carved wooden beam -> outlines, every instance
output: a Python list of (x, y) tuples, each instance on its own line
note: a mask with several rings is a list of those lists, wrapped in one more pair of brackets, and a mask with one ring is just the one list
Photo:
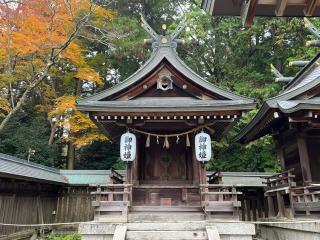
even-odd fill
[(287, 83), (293, 80), (295, 78), (293, 77), (278, 77), (274, 79), (276, 80), (274, 81), (279, 82), (283, 82)]
[(142, 13), (140, 14), (141, 18), (141, 25), (145, 30), (152, 38), (152, 39), (157, 40), (159, 36), (152, 28), (145, 19), (143, 14)]
[(306, 16), (312, 16), (315, 10), (319, 3), (319, 0), (307, 0), (306, 2), (306, 6), (304, 10), (305, 17)]
[(255, 14), (256, 9), (258, 2), (258, 0), (245, 0), (241, 8), (241, 12), (242, 24), (244, 27), (249, 27), (252, 25)]
[(181, 21), (175, 30), (170, 34), (172, 38), (172, 39), (176, 39), (184, 29), (186, 27), (186, 23), (183, 21)]
[(278, 82), (289, 82), (295, 78), (293, 77), (286, 77), (281, 74), (273, 65), (274, 64), (270, 64), (271, 70), (272, 73), (276, 76), (275, 81)]
[(314, 25), (306, 18), (304, 18), (304, 26), (312, 33), (317, 37), (320, 38), (320, 30)]
[(309, 40), (311, 41), (306, 41), (306, 46), (309, 47), (309, 46), (312, 47), (319, 47), (320, 45), (320, 40)]
[(309, 65), (310, 61), (291, 61), (290, 63), (289, 61), (289, 66), (298, 67), (305, 67), (308, 63)]
[(275, 14), (277, 16), (283, 16), (284, 13), (287, 5), (288, 0), (278, 0), (276, 7)]

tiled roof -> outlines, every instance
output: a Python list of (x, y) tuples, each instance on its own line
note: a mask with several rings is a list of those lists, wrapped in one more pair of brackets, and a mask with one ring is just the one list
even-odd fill
[[(15, 157), (0, 153), (0, 177), (6, 177), (10, 178), (41, 182), (46, 182), (54, 184), (65, 184), (73, 186), (84, 186), (104, 184), (110, 182), (110, 170), (59, 170), (23, 160)], [(262, 177), (273, 175), (273, 173), (243, 172), (222, 172), (222, 180), (224, 184), (230, 184), (242, 187), (264, 187), (263, 181)], [(117, 170), (117, 172), (123, 175), (125, 174), (125, 170)], [(207, 175), (211, 175), (213, 172), (207, 172)]]
[(86, 111), (86, 107), (94, 104), (94, 102), (99, 101), (106, 98), (127, 88), (134, 85), (153, 71), (162, 61), (166, 60), (170, 63), (181, 73), (186, 76), (194, 83), (204, 88), (221, 96), (226, 99), (233, 100), (243, 100), (248, 104), (252, 104), (254, 100), (231, 92), (223, 89), (209, 82), (200, 76), (196, 73), (183, 62), (179, 57), (174, 47), (165, 47), (161, 47), (154, 49), (152, 54), (148, 61), (147, 61), (133, 74), (130, 77), (116, 85), (90, 97), (82, 99), (78, 101), (78, 108), (81, 110)]
[(296, 75), (292, 81), (288, 83), (284, 90), (274, 97), (266, 100), (255, 116), (241, 131), (235, 138), (234, 141), (239, 141), (243, 143), (249, 142), (258, 138), (268, 133), (269, 125), (265, 124), (265, 120), (271, 122), (270, 117), (272, 118), (272, 111), (277, 111), (279, 110), (284, 113), (289, 113), (300, 110), (305, 109), (319, 109), (319, 100), (314, 98), (313, 95), (304, 94), (319, 85), (320, 85), (320, 69), (319, 65), (320, 61), (320, 53), (318, 53), (307, 66), (306, 66)]
[(110, 180), (110, 170), (60, 170), (60, 174), (66, 177), (67, 178), (70, 185), (94, 185), (105, 184), (109, 182)]
[(66, 178), (62, 175), (60, 173), (58, 169), (48, 167), (38, 164), (26, 161), (15, 157), (0, 153), (0, 176), (8, 177), (13, 178), (24, 179), (34, 181), (40, 181), (53, 183), (58, 184), (67, 184), (68, 182)]

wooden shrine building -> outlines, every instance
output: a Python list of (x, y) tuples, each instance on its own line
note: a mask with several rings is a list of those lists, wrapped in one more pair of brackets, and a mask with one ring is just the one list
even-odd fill
[(252, 25), (255, 16), (278, 17), (302, 17), (300, 16), (312, 17), (310, 16), (319, 17), (320, 15), (320, 8), (319, 1), (315, 0), (202, 0), (201, 8), (208, 12), (214, 16), (241, 16), (242, 24), (247, 27)]
[[(318, 214), (320, 210), (320, 193), (319, 189), (320, 175), (320, 156), (319, 152), (320, 142), (320, 53), (302, 69), (292, 81), (287, 84), (280, 94), (265, 101), (259, 111), (253, 119), (242, 131), (237, 137), (236, 140), (242, 143), (247, 143), (268, 134), (273, 136), (276, 144), (277, 152), (284, 173), (271, 180), (269, 188), (271, 194), (276, 194), (277, 188), (283, 196), (289, 194), (289, 199), (286, 196), (283, 204), (282, 200), (277, 205), (287, 205), (293, 209), (295, 215), (303, 213), (308, 215), (313, 212)], [(285, 215), (284, 209), (279, 215)], [(280, 197), (280, 193), (278, 193), (278, 198)]]
[[(136, 72), (124, 81), (113, 87), (88, 98), (78, 101), (78, 109), (88, 113), (90, 117), (101, 130), (113, 141), (119, 141), (122, 134), (128, 131), (134, 134), (137, 139), (137, 152), (136, 159), (129, 165), (126, 175), (126, 182), (123, 186), (115, 185), (102, 186), (96, 193), (100, 195), (97, 199), (104, 199), (104, 206), (111, 206), (114, 199), (122, 199), (129, 210), (148, 208), (164, 208), (180, 210), (188, 208), (201, 209), (205, 204), (210, 212), (209, 200), (214, 198), (214, 192), (207, 183), (204, 165), (196, 160), (194, 137), (196, 133), (203, 131), (211, 135), (213, 139), (220, 139), (235, 123), (242, 113), (254, 108), (253, 100), (219, 88), (205, 80), (188, 67), (178, 56), (175, 48), (182, 41), (176, 38), (185, 26), (181, 23), (172, 34), (164, 36), (155, 33), (143, 19), (143, 26), (152, 37), (147, 41), (152, 44), (153, 51), (149, 60)], [(226, 189), (216, 186), (216, 197), (222, 204), (212, 210), (228, 212), (237, 206), (235, 189)], [(102, 205), (97, 200), (96, 207), (103, 211)], [(126, 196), (118, 198), (114, 196), (121, 193)], [(223, 208), (223, 199), (227, 205)], [(126, 215), (126, 209), (122, 212)]]

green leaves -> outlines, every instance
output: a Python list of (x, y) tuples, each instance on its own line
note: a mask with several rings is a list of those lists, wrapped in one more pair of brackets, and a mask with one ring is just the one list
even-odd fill
[(36, 239), (38, 240), (81, 240), (81, 236), (77, 234), (62, 235), (50, 234), (50, 235), (46, 237), (42, 237)]

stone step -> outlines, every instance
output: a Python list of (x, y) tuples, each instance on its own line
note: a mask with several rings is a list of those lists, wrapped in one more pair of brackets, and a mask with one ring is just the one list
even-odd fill
[(203, 221), (205, 220), (205, 216), (203, 212), (176, 212), (178, 213), (172, 212), (130, 212), (128, 216), (128, 222), (178, 222), (199, 221)]
[(126, 238), (126, 240), (177, 240), (208, 240), (207, 234), (206, 231), (127, 231)]
[(193, 221), (191, 222), (177, 222), (173, 223), (167, 222), (151, 222), (147, 223), (143, 222), (135, 223), (128, 223), (127, 226), (128, 231), (205, 231), (206, 227), (206, 225), (205, 221)]
[(131, 212), (180, 212), (203, 212), (203, 209), (199, 206), (132, 206), (130, 209)]

